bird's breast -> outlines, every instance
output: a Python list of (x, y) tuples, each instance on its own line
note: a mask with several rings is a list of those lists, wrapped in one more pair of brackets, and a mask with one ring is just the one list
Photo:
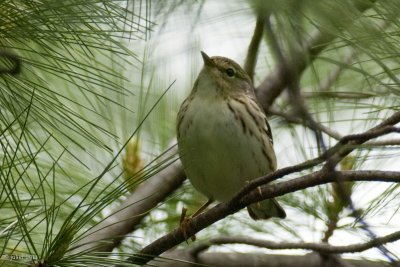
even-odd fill
[[(221, 201), (227, 201), (242, 188), (247, 181), (260, 176), (268, 172), (272, 168), (264, 154), (266, 145), (261, 138), (257, 138), (255, 134), (257, 129), (253, 129), (253, 136), (244, 130), (243, 124), (251, 118), (245, 118), (241, 121), (229, 105), (229, 101), (222, 98), (216, 97), (212, 99), (204, 99), (194, 97), (188, 105), (187, 109), (179, 127), (180, 136), (178, 138), (179, 153), (187, 175), (194, 187), (208, 197)], [(249, 121), (247, 127), (253, 127)], [(236, 108), (241, 106), (232, 106)]]

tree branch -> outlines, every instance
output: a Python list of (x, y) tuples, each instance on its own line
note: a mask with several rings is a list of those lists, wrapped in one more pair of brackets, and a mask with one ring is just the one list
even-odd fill
[[(392, 126), (400, 121), (400, 112), (397, 112), (376, 126), (365, 132), (360, 134), (350, 135), (343, 137), (337, 144), (315, 159), (309, 160), (300, 164), (280, 169), (267, 175), (253, 180), (248, 184), (230, 201), (225, 203), (221, 203), (208, 211), (201, 214), (191, 220), (187, 227), (186, 232), (187, 236), (191, 236), (213, 223), (226, 217), (253, 203), (266, 199), (279, 196), (318, 185), (339, 181), (343, 182), (348, 181), (365, 181), (400, 182), (400, 172), (370, 171), (342, 171), (332, 173), (332, 164), (336, 164), (359, 145), (373, 138), (393, 132), (399, 132), (398, 128)], [(139, 264), (144, 264), (156, 256), (177, 245), (185, 240), (183, 233), (178, 228), (155, 241), (141, 250), (140, 255), (135, 255), (128, 258), (128, 262)], [(289, 174), (301, 171), (315, 166), (325, 161), (328, 161), (321, 170), (288, 181), (272, 184), (266, 184), (272, 181)]]
[[(306, 121), (302, 120), (299, 116), (286, 113), (275, 109), (271, 107), (269, 110), (268, 114), (278, 116), (284, 119), (286, 122), (304, 125), (307, 127), (311, 127), (311, 126), (307, 120)], [(315, 122), (314, 126), (318, 128), (318, 130), (339, 141), (342, 137), (342, 135), (334, 130), (321, 124), (322, 123)]]
[[(133, 231), (135, 228), (148, 213), (180, 186), (186, 178), (180, 161), (178, 160), (162, 170), (152, 177), (143, 182), (111, 215), (91, 229), (75, 244), (71, 250), (70, 254), (78, 253), (86, 251), (98, 251), (103, 252), (110, 251), (118, 245), (126, 235)], [(164, 155), (165, 158), (176, 153), (176, 146)]]
[(246, 60), (244, 66), (244, 70), (247, 72), (253, 82), (254, 77), (256, 62), (257, 64), (257, 57), (260, 44), (262, 39), (264, 27), (264, 19), (260, 16), (258, 16), (256, 21), (256, 25), (254, 31), (253, 36), (249, 45)]
[[(280, 196), (311, 187), (328, 183), (335, 182), (337, 178), (343, 181), (370, 181), (391, 182), (400, 183), (400, 172), (380, 171), (342, 171), (336, 172), (335, 176), (331, 175), (322, 170), (291, 180), (274, 184), (271, 184), (260, 187), (260, 190), (255, 190), (238, 201), (231, 201), (219, 204), (207, 211), (193, 218), (187, 226), (186, 231), (187, 236), (195, 235), (196, 233), (210, 225), (230, 215), (251, 204), (262, 200)], [(138, 254), (128, 258), (127, 262), (138, 264), (144, 264), (151, 260), (158, 255), (186, 240), (180, 228), (176, 229), (147, 246)]]
[(390, 117), (378, 125), (361, 134), (349, 135), (344, 137), (335, 145), (318, 157), (293, 166), (286, 167), (278, 170), (265, 176), (255, 179), (250, 182), (245, 186), (242, 189), (233, 199), (237, 200), (259, 186), (266, 184), (289, 174), (301, 171), (315, 166), (329, 159), (329, 163), (330, 167), (337, 164), (340, 160), (349, 154), (358, 145), (360, 145), (371, 139), (393, 132), (397, 132), (398, 128), (390, 126), (397, 123), (400, 121), (400, 112), (396, 112)]
[(239, 253), (235, 252), (231, 253), (205, 252), (201, 253), (196, 257), (189, 253), (188, 250), (179, 249), (179, 250), (170, 251), (162, 255), (162, 259), (156, 260), (149, 263), (149, 266), (170, 267), (190, 267), (202, 265), (218, 267), (236, 267), (241, 266), (264, 267), (319, 267), (323, 266), (338, 267), (350, 266), (353, 267), (389, 267), (390, 265), (381, 261), (357, 260), (347, 259), (340, 259), (340, 263), (333, 257), (323, 258), (319, 253), (311, 253), (304, 255), (285, 255), (277, 254), (255, 253)]
[(400, 231), (398, 231), (366, 242), (349, 245), (341, 246), (336, 246), (330, 245), (326, 243), (318, 243), (280, 242), (276, 242), (258, 239), (251, 238), (243, 236), (223, 237), (212, 239), (205, 244), (200, 245), (190, 249), (190, 253), (196, 255), (214, 245), (231, 244), (245, 244), (274, 250), (291, 249), (299, 249), (310, 250), (321, 253), (326, 254), (331, 254), (352, 253), (361, 252), (373, 248), (377, 246), (396, 241), (400, 239)]
[[(283, 112), (271, 107), (269, 110), (268, 115), (272, 115), (275, 116), (280, 117), (288, 123), (292, 123), (302, 125), (304, 124), (302, 120), (297, 116), (292, 114)], [(393, 138), (395, 139), (385, 140), (372, 140), (365, 142), (365, 147), (389, 146), (399, 146), (400, 144), (400, 139), (398, 138)], [(320, 123), (318, 123), (318, 127), (322, 132), (331, 137), (337, 140), (339, 140), (344, 137), (338, 132), (328, 127), (327, 127)], [(305, 126), (308, 127), (307, 123)]]
[[(266, 76), (259, 86), (256, 89), (256, 96), (266, 112), (275, 100), (283, 91), (290, 81), (286, 78), (292, 73), (295, 73), (300, 76), (307, 67), (336, 37), (328, 32), (316, 31), (312, 36), (303, 47), (304, 47), (303, 51), (298, 51), (292, 59), (290, 65), (285, 64), (284, 62), (280, 62), (272, 73)], [(357, 6), (358, 10), (362, 12), (372, 7), (375, 1), (369, 1), (364, 3)]]
[[(338, 172), (335, 178), (329, 176), (323, 171), (318, 171), (299, 178), (284, 182), (263, 186), (260, 190), (256, 190), (247, 195), (238, 203), (231, 201), (219, 204), (215, 207), (206, 212), (195, 217), (187, 228), (187, 235), (189, 236), (194, 234), (215, 222), (229, 215), (234, 213), (252, 203), (265, 199), (279, 196), (314, 186), (334, 182), (336, 177), (344, 181), (367, 181), (400, 182), (400, 172), (368, 171), (348, 171)], [(141, 252), (142, 255), (154, 255), (152, 256), (132, 256), (127, 261), (138, 264), (143, 264), (157, 255), (184, 241), (184, 237), (180, 229), (178, 228), (144, 248)]]

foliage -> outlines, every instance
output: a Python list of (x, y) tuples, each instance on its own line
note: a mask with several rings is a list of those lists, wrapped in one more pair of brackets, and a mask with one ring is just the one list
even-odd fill
[[(0, 242), (1, 267), (19, 264), (42, 266), (77, 266), (81, 264), (111, 266), (139, 251), (146, 244), (177, 226), (182, 206), (195, 210), (204, 199), (186, 182), (146, 213), (130, 215), (145, 217), (132, 227), (136, 229), (112, 252), (75, 252), (89, 230), (115, 215), (119, 205), (140, 189), (143, 184), (175, 163), (176, 153), (164, 154), (175, 134), (175, 115), (181, 101), (190, 89), (201, 65), (199, 50), (204, 49), (210, 54), (244, 59), (256, 19), (262, 18), (266, 25), (260, 49), (256, 51), (255, 85), (260, 91), (265, 80), (274, 82), (269, 74), (280, 68), (284, 58), (288, 67), (300, 66), (288, 78), (297, 77), (301, 100), (295, 95), (290, 87), (274, 99), (269, 111), (275, 146), (280, 167), (289, 166), (320, 155), (324, 149), (334, 146), (342, 136), (367, 130), (399, 109), (399, 46), (400, 4), (397, 0), (374, 1), (310, 1), (232, 1), (222, 4), (215, 1), (161, 1), (5, 0), (0, 2)], [(357, 182), (342, 187), (338, 184), (323, 185), (287, 194), (279, 199), (288, 212), (288, 219), (259, 222), (250, 221), (244, 211), (214, 224), (197, 235), (199, 241), (236, 233), (274, 241), (327, 242), (338, 244), (354, 235), (359, 243), (366, 239), (365, 227), (380, 236), (398, 227), (399, 188), (397, 183)], [(382, 170), (399, 171), (397, 162), (399, 139), (392, 134), (359, 146), (339, 165), (340, 170)], [(386, 260), (376, 249), (360, 255)], [(323, 126), (320, 139), (309, 118)], [(30, 255), (22, 260), (8, 260), (6, 255)], [(294, 173), (282, 180), (288, 180), (300, 176)], [(390, 251), (398, 251), (390, 244), (385, 247)], [(146, 198), (129, 206), (141, 205)], [(301, 172), (307, 174), (314, 172), (314, 168)], [(304, 107), (309, 117), (301, 115)], [(135, 162), (135, 166), (128, 167), (129, 162)]]

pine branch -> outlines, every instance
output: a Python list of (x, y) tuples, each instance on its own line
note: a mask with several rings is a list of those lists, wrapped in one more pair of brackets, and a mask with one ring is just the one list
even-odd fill
[[(180, 187), (183, 182), (186, 178), (180, 161), (176, 161), (170, 165), (142, 183), (125, 201), (118, 206), (112, 214), (89, 231), (77, 242), (71, 250), (70, 254), (92, 251), (97, 251), (101, 252), (112, 251), (129, 233), (133, 231), (146, 215), (155, 207), (167, 197), (175, 190)], [(162, 157), (167, 158), (172, 155), (176, 154), (176, 146)]]
[[(259, 86), (256, 89), (256, 96), (266, 112), (276, 99), (288, 85), (290, 81), (286, 78), (292, 73), (296, 73), (299, 77), (304, 71), (313, 61), (335, 38), (337, 37), (328, 32), (320, 31), (316, 31), (309, 40), (305, 42), (303, 51), (295, 52), (295, 57), (290, 60), (292, 64), (285, 64), (285, 62), (280, 62), (272, 73), (266, 76)], [(357, 5), (358, 11), (363, 12), (372, 7), (376, 0), (371, 1), (367, 1), (362, 4)]]
[(169, 251), (161, 256), (164, 258), (155, 260), (149, 263), (149, 266), (176, 267), (190, 267), (200, 265), (200, 266), (231, 267), (243, 266), (262, 267), (294, 267), (319, 267), (323, 266), (338, 267), (390, 267), (392, 266), (381, 261), (338, 259), (336, 256), (324, 257), (317, 253), (311, 253), (304, 255), (287, 255), (277, 254), (255, 253), (240, 253), (234, 252), (230, 253), (210, 252), (204, 252), (197, 255), (192, 255), (189, 250), (179, 249), (180, 250)]
[(335, 246), (324, 243), (289, 242), (276, 242), (242, 236), (236, 236), (222, 237), (209, 240), (206, 244), (203, 244), (191, 249), (190, 253), (196, 255), (214, 245), (233, 244), (244, 244), (273, 250), (292, 249), (299, 249), (310, 250), (325, 254), (333, 254), (352, 253), (361, 252), (375, 247), (381, 245), (394, 242), (400, 239), (400, 231), (395, 232), (366, 242), (340, 246)]
[(261, 43), (264, 29), (264, 19), (260, 16), (257, 17), (256, 25), (254, 31), (253, 36), (249, 45), (246, 60), (244, 65), (244, 69), (248, 74), (253, 82), (254, 78), (255, 68), (257, 62), (257, 58), (260, 44)]
[[(400, 172), (380, 171), (371, 170), (367, 171), (333, 171), (333, 167), (339, 162), (359, 145), (371, 139), (393, 132), (399, 133), (400, 129), (392, 126), (400, 121), (400, 112), (396, 112), (390, 117), (378, 125), (363, 133), (359, 134), (345, 136), (334, 146), (320, 156), (297, 165), (281, 169), (252, 181), (247, 185), (230, 201), (225, 203), (221, 203), (208, 211), (201, 214), (191, 220), (186, 229), (187, 236), (193, 235), (211, 224), (228, 216), (253, 203), (312, 187), (333, 182), (360, 181), (370, 181), (391, 182), (400, 183)], [(179, 244), (185, 240), (183, 233), (178, 228), (155, 241), (141, 250), (140, 254), (132, 256), (127, 259), (128, 262), (138, 264), (145, 264), (156, 256)], [(324, 166), (319, 170), (295, 179), (283, 182), (272, 184), (266, 184), (272, 181), (287, 175), (311, 168), (326, 161)]]

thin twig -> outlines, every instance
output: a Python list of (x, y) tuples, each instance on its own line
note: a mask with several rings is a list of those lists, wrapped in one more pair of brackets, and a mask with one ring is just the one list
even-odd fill
[(400, 231), (398, 231), (393, 233), (362, 243), (340, 246), (335, 246), (324, 243), (291, 242), (276, 242), (252, 238), (243, 236), (223, 237), (212, 239), (205, 244), (200, 245), (193, 248), (189, 251), (195, 255), (207, 249), (211, 246), (215, 245), (230, 244), (245, 244), (274, 250), (291, 249), (300, 249), (311, 250), (317, 252), (329, 254), (354, 253), (361, 252), (375, 247), (381, 245), (400, 240)]
[(319, 91), (322, 92), (327, 92), (336, 81), (343, 71), (345, 66), (346, 66), (350, 65), (353, 61), (356, 55), (356, 51), (352, 50), (349, 55), (347, 55), (344, 61), (344, 63), (339, 65), (332, 71), (331, 72), (326, 79), (319, 84)]
[[(286, 122), (304, 125), (307, 127), (310, 127), (308, 121), (303, 121), (300, 117), (296, 115), (283, 112), (271, 107), (269, 110), (268, 115), (273, 115), (278, 116), (284, 119)], [(338, 132), (330, 128), (325, 126), (319, 122), (315, 122), (314, 128), (315, 127), (317, 127), (320, 131), (337, 140), (340, 140), (343, 136)]]
[[(321, 253), (308, 253), (304, 255), (297, 255), (279, 254), (275, 253), (271, 254), (261, 252), (257, 253), (217, 252), (207, 252), (199, 253), (196, 258), (188, 253), (189, 249), (175, 249), (169, 251), (162, 255), (162, 258), (154, 260), (147, 265), (152, 266), (174, 267), (213, 266), (242, 266), (263, 267), (268, 266), (291, 267), (320, 267), (324, 266), (339, 267), (387, 267), (391, 266), (382, 261), (376, 261), (364, 259), (355, 260), (349, 259), (341, 259), (338, 255), (330, 254), (329, 257), (321, 257)], [(340, 259), (340, 263), (336, 262)]]
[(329, 164), (334, 167), (340, 160), (346, 156), (359, 145), (364, 143), (369, 140), (392, 132), (396, 132), (398, 128), (391, 128), (391, 125), (400, 122), (400, 112), (397, 112), (377, 126), (361, 134), (349, 135), (344, 137), (334, 146), (318, 157), (293, 166), (286, 167), (264, 176), (253, 180), (244, 186), (240, 192), (233, 199), (239, 199), (250, 191), (255, 189), (259, 186), (266, 184), (289, 174), (301, 171), (315, 166), (329, 159)]
[[(267, 115), (271, 115), (279, 117), (286, 121), (287, 123), (291, 123), (304, 125), (303, 121), (297, 116), (293, 114), (286, 113), (282, 111), (280, 111), (272, 107), (268, 111)], [(400, 139), (398, 138), (393, 138), (395, 139), (383, 140), (371, 140), (366, 142), (363, 146), (367, 148), (371, 147), (388, 146), (399, 146), (400, 144)], [(337, 140), (339, 140), (344, 137), (339, 133), (331, 128), (325, 126), (321, 123), (318, 123), (318, 127), (322, 132), (331, 137)]]

